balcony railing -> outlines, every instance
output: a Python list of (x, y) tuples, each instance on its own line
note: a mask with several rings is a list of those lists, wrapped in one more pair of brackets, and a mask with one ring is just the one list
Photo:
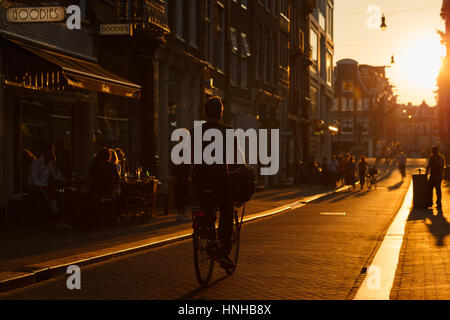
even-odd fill
[(144, 31), (148, 31), (156, 29), (159, 31), (166, 33), (170, 32), (165, 11), (166, 6), (164, 1), (156, 0), (117, 0), (117, 20), (121, 23), (130, 23), (133, 27), (134, 30)]

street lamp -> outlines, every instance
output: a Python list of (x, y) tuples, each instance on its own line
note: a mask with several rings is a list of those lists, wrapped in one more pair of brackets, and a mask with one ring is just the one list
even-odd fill
[(386, 23), (386, 19), (384, 15), (384, 13), (381, 18), (381, 24), (380, 26), (381, 30), (386, 30), (387, 26)]

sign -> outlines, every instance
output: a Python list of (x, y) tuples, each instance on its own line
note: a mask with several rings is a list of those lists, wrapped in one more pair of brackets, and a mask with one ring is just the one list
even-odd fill
[(130, 24), (102, 24), (99, 31), (100, 35), (130, 35), (131, 33)]
[(8, 22), (17, 23), (22, 23), (45, 22), (60, 22), (64, 21), (66, 11), (64, 7), (28, 7), (24, 8), (8, 8), (6, 14)]

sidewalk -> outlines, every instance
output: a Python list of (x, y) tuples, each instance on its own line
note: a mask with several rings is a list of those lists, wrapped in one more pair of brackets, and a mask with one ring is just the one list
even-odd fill
[(390, 298), (394, 300), (450, 300), (450, 238), (446, 236), (450, 235), (450, 185), (443, 184), (443, 206), (440, 212), (434, 207), (431, 209), (413, 209), (410, 214), (406, 226), (405, 235), (401, 251), (395, 279)]
[[(183, 223), (177, 223), (175, 214), (154, 217), (146, 225), (108, 227), (85, 230), (81, 229), (64, 230), (22, 229), (17, 228), (13, 230), (8, 229), (0, 230), (0, 243), (5, 244), (0, 247), (0, 291), (7, 290), (11, 288), (21, 286), (51, 277), (55, 274), (64, 272), (68, 264), (76, 263), (82, 265), (107, 259), (140, 250), (167, 244), (172, 241), (178, 241), (190, 237), (192, 230), (191, 222)], [(294, 186), (283, 188), (275, 188), (258, 192), (246, 206), (245, 216), (249, 218), (271, 210), (275, 213), (290, 209), (287, 204), (315, 199), (316, 196), (335, 191), (321, 186)]]

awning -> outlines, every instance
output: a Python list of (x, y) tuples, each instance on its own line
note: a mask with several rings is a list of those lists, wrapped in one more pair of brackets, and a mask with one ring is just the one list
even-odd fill
[(95, 63), (66, 55), (27, 44), (14, 39), (9, 38), (8, 40), (14, 43), (32, 53), (61, 68), (62, 74), (66, 79), (69, 85), (75, 87), (104, 93), (114, 95), (122, 96), (130, 98), (139, 99), (140, 95), (141, 87), (103, 68), (99, 65)]

